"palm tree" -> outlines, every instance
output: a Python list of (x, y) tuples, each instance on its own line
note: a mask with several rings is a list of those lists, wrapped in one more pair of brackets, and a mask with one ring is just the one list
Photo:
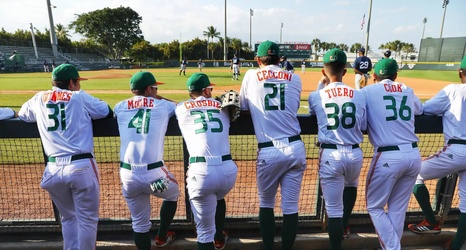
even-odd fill
[(239, 57), (241, 49), (242, 49), (242, 45), (243, 45), (241, 40), (237, 38), (232, 38), (231, 41), (230, 45), (231, 47), (235, 52), (238, 56)]
[(206, 38), (207, 36), (207, 59), (209, 59), (209, 38), (213, 41), (214, 38), (219, 38), (220, 36), (220, 32), (217, 31), (215, 27), (211, 26), (209, 26), (208, 28), (207, 26), (207, 31), (204, 31), (203, 34)]
[(337, 48), (338, 48), (344, 51), (348, 51), (349, 47), (345, 44), (342, 43), (338, 45)]
[(68, 38), (70, 35), (68, 33), (68, 29), (67, 31), (66, 27), (61, 24), (57, 24), (55, 27), (55, 30), (57, 38), (60, 39), (60, 38), (64, 40)]

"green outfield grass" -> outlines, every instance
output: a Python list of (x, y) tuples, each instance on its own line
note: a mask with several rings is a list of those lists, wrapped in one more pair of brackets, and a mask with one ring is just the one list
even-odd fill
[[(15, 91), (14, 93), (6, 92), (0, 95), (0, 107), (10, 107), (18, 111), (22, 104), (30, 98), (37, 92), (51, 88), (51, 73), (19, 73), (17, 74), (0, 74), (0, 94), (3, 91)], [(90, 78), (88, 81), (82, 81), (82, 89), (86, 91), (100, 91), (108, 93), (95, 93), (93, 95), (105, 101), (112, 107), (119, 101), (133, 96), (129, 90), (129, 80), (132, 75), (139, 70), (134, 69), (120, 70), (113, 69), (111, 70), (89, 71), (81, 71), (81, 76)], [(179, 68), (170, 68), (168, 69), (143, 69), (153, 73), (158, 81), (166, 83), (158, 87), (162, 90), (186, 90), (186, 81), (191, 74), (198, 72), (198, 68), (187, 68), (187, 76), (178, 76)], [(399, 76), (444, 81), (449, 82), (458, 82), (458, 76), (456, 71), (429, 71), (405, 70), (399, 72)], [(204, 68), (203, 72), (207, 73), (212, 82), (219, 86), (241, 85), (241, 81), (231, 81), (231, 76), (228, 68)], [(165, 97), (178, 101), (182, 101), (188, 99), (188, 93), (176, 93), (164, 94)], [(307, 96), (301, 96), (301, 106), (307, 106)], [(307, 68), (306, 72), (320, 72), (322, 68)], [(299, 113), (303, 114), (307, 113), (307, 108), (300, 108)], [(246, 70), (247, 69), (243, 69), (243, 77)], [(115, 93), (110, 92), (115, 89)]]

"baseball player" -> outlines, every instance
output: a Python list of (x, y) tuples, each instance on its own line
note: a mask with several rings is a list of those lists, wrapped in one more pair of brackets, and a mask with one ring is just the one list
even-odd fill
[(187, 146), (190, 157), (186, 181), (191, 206), (196, 224), (198, 250), (217, 249), (224, 249), (228, 236), (223, 228), (226, 210), (226, 204), (224, 198), (233, 187), (236, 180), (238, 170), (236, 165), (232, 160), (230, 152), (229, 136), (230, 120), (227, 110), (220, 110), (221, 103), (212, 97), (212, 85), (207, 75), (203, 73), (196, 73), (187, 80), (187, 87), (191, 99), (181, 103), (176, 108), (176, 115), (182, 135)]
[(287, 58), (286, 56), (282, 56), (282, 64), (284, 69), (292, 73), (294, 73), (294, 68), (290, 62), (286, 60), (288, 59)]
[(388, 50), (384, 52), (384, 58), (390, 58), (391, 54), (391, 52), (392, 51)]
[(401, 248), (400, 242), (403, 234), (403, 227), (407, 208), (412, 189), (421, 166), (421, 156), (417, 145), (418, 139), (414, 132), (414, 116), (422, 114), (422, 104), (411, 88), (400, 82), (396, 82), (398, 67), (397, 62), (392, 59), (380, 59), (375, 66), (373, 76), (377, 83), (361, 89), (366, 95), (367, 128), (369, 139), (374, 148), (374, 153), (367, 176), (366, 185), (366, 206), (379, 238), (382, 249), (392, 249), (397, 250)]
[(99, 119), (113, 116), (113, 112), (107, 104), (81, 90), (81, 81), (87, 79), (81, 78), (75, 66), (63, 63), (52, 72), (52, 90), (39, 92), (21, 106), (18, 116), (21, 120), (28, 122), (36, 122), (38, 127), (44, 151), (49, 158), (40, 184), (41, 188), (47, 190), (61, 215), (62, 234), (64, 241), (63, 249), (95, 249), (96, 243), (100, 191), (98, 170), (94, 154), (92, 119)]
[(150, 197), (152, 195), (163, 199), (160, 211), (160, 226), (155, 241), (156, 247), (162, 247), (174, 241), (176, 233), (168, 230), (177, 209), (177, 201), (180, 193), (178, 183), (173, 175), (163, 163), (164, 139), (170, 117), (174, 115), (176, 104), (157, 95), (158, 85), (160, 84), (150, 72), (138, 72), (131, 77), (130, 87), (134, 96), (116, 104), (114, 111), (117, 118), (121, 144), (120, 151), (120, 177), (122, 184), (122, 192), (130, 211), (132, 220), (133, 239), (138, 250), (151, 249), (151, 239), (149, 232), (152, 225), (150, 218), (151, 214)]
[(304, 74), (305, 74), (306, 62), (304, 58), (301, 63), (301, 73)]
[(188, 62), (187, 62), (186, 58), (183, 58), (181, 62), (180, 67), (179, 75), (181, 75), (182, 72), (184, 76), (185, 75), (186, 75), (185, 73)]
[(457, 173), (459, 177), (459, 182), (458, 187), (460, 200), (460, 204), (459, 208), (461, 213), (459, 219), (457, 232), (453, 241), (447, 243), (447, 249), (460, 249), (464, 243), (466, 238), (466, 203), (464, 199), (466, 192), (466, 135), (464, 129), (466, 122), (466, 84), (466, 56), (460, 64), (459, 73), (461, 84), (451, 84), (442, 89), (437, 95), (424, 103), (424, 114), (429, 115), (441, 115), (442, 117), (445, 145), (438, 153), (434, 154), (427, 158), (422, 163), (420, 173), (417, 178), (413, 193), (420, 205), (425, 216), (425, 220), (418, 224), (411, 224), (407, 226), (412, 232), (420, 234), (433, 233), (441, 233), (441, 227), (435, 216), (430, 203), (429, 193), (424, 183), (425, 180), (430, 180), (444, 177), (453, 173)]
[(297, 232), (298, 222), (298, 203), (303, 174), (306, 167), (306, 159), (305, 148), (300, 136), (300, 127), (297, 117), (297, 112), (299, 108), (302, 85), (300, 76), (279, 68), (279, 46), (271, 41), (264, 41), (258, 46), (257, 55), (257, 62), (260, 69), (249, 69), (246, 73), (241, 86), (240, 95), (240, 102), (242, 110), (248, 110), (251, 115), (258, 144), (258, 148), (256, 166), (257, 182), (260, 204), (259, 219), (262, 238), (265, 250), (274, 249), (275, 220), (274, 215), (275, 198), (279, 185), (281, 189), (281, 206), (283, 213), (282, 242), (282, 249), (292, 249)]
[(46, 59), (45, 59), (43, 63), (44, 71), (44, 72), (48, 73), (49, 71), (49, 65)]
[(319, 163), (319, 177), (328, 216), (328, 230), (332, 249), (341, 249), (342, 237), (349, 237), (348, 221), (356, 200), (358, 182), (363, 160), (363, 153), (359, 145), (363, 140), (362, 130), (366, 130), (365, 99), (363, 93), (355, 90), (342, 82), (343, 77), (346, 73), (347, 56), (341, 49), (332, 49), (325, 53), (323, 58), (324, 68), (322, 72), (323, 76), (318, 86), (326, 85), (326, 87), (311, 93), (308, 98), (310, 113), (317, 116), (318, 126), (318, 140), (320, 144)]
[(202, 69), (202, 68), (204, 64), (202, 59), (200, 58), (198, 61), (198, 68), (201, 73)]
[[(369, 57), (365, 56), (365, 49), (361, 47), (358, 51), (359, 58), (358, 56), (353, 63), (353, 67), (355, 75), (355, 88), (358, 90), (366, 86), (369, 78), (371, 76), (367, 73), (372, 70), (372, 63)], [(364, 82), (363, 84), (364, 86), (361, 85), (361, 78), (363, 78)]]
[(239, 80), (240, 68), (240, 60), (235, 53), (233, 59), (232, 57), (233, 74), (232, 80)]

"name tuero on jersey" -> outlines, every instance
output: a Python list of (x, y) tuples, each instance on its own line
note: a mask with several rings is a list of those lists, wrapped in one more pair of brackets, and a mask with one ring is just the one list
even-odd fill
[(348, 97), (353, 98), (354, 94), (354, 90), (352, 89), (336, 87), (334, 88), (333, 88), (325, 90), (326, 91), (324, 92), (328, 94), (328, 98), (339, 97), (343, 96), (344, 97)]
[(186, 101), (184, 104), (185, 108), (188, 109), (200, 107), (212, 107), (216, 108), (221, 109), (221, 105), (219, 101), (211, 100), (201, 100), (197, 101), (196, 100), (192, 101)]
[(282, 79), (286, 80), (291, 81), (293, 75), (291, 72), (285, 71), (278, 71), (265, 70), (261, 70), (256, 73), (257, 74), (257, 78), (260, 82), (261, 81), (269, 79)]
[(57, 102), (62, 101), (69, 102), (73, 94), (71, 93), (73, 92), (52, 91), (49, 91), (51, 92), (44, 92), (42, 96), (42, 101), (45, 103), (50, 101)]

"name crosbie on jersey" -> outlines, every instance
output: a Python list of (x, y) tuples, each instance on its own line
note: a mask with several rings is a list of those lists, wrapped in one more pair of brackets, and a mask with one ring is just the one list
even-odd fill
[(183, 102), (178, 104), (175, 111), (179, 126), (188, 149), (190, 156), (220, 156), (230, 154), (229, 134), (230, 120), (227, 109), (222, 110), (220, 102), (212, 98), (208, 98), (201, 96), (200, 97)]

